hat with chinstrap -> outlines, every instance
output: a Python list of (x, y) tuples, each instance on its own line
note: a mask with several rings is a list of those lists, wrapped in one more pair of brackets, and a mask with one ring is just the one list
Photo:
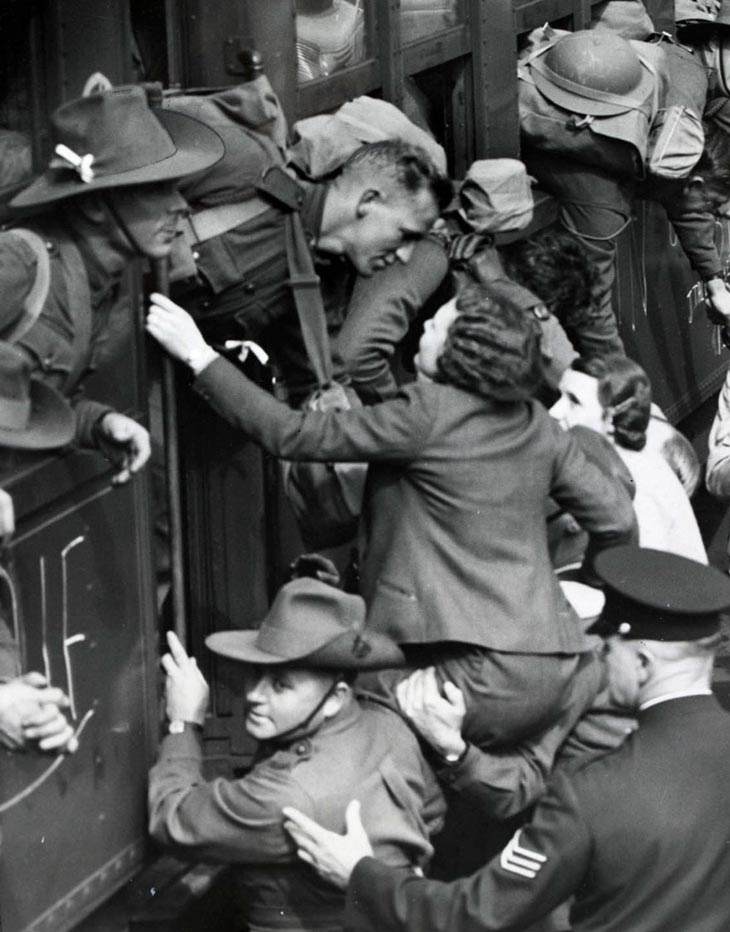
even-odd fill
[(52, 115), (50, 131), (54, 154), (44, 174), (17, 195), (11, 202), (13, 208), (32, 207), (79, 195), (112, 188), (169, 181), (207, 169), (224, 155), (224, 144), (214, 130), (199, 121), (174, 111), (149, 107), (145, 90), (140, 86), (124, 86), (94, 93), (71, 101), (58, 108)]
[(389, 637), (365, 629), (365, 604), (360, 596), (346, 593), (316, 579), (299, 577), (281, 588), (258, 630), (232, 630), (216, 632), (206, 638), (206, 646), (215, 653), (234, 660), (262, 666), (281, 665), (342, 671), (376, 669), (403, 666), (405, 659), (399, 647)]
[(595, 573), (604, 584), (606, 600), (602, 613), (589, 631), (603, 636), (618, 635), (628, 639), (642, 639), (662, 641), (688, 641), (697, 640), (717, 633), (722, 615), (730, 609), (730, 578), (715, 568), (672, 553), (628, 545), (606, 550), (599, 554), (594, 563)]

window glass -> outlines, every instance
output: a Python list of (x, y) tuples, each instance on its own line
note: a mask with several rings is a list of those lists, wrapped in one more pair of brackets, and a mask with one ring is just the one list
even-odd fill
[(362, 0), (296, 0), (296, 49), (298, 82), (301, 83), (328, 76), (363, 61), (366, 57), (366, 15)]
[(401, 0), (401, 21), (402, 39), (404, 43), (415, 41), (452, 27), (462, 20), (462, 0)]
[(0, 110), (0, 196), (5, 191), (13, 191), (29, 179), (32, 172), (31, 137), (31, 92), (30, 83), (29, 12), (18, 8), (14, 4), (0, 11)]

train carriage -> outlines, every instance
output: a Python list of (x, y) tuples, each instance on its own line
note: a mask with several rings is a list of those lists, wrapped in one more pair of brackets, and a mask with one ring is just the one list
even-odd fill
[[(63, 759), (3, 751), (0, 772), (0, 923), (4, 932), (83, 929), (209, 929), (213, 914), (202, 903), (218, 881), (218, 870), (185, 867), (159, 855), (146, 839), (145, 781), (158, 739), (160, 714), (157, 660), (164, 617), (156, 600), (158, 570), (154, 526), (159, 500), (151, 467), (120, 489), (111, 485), (112, 467), (98, 452), (67, 450), (54, 455), (3, 452), (1, 483), (16, 503), (17, 532), (3, 549), (0, 579), (3, 613), (18, 639), (23, 667), (43, 671), (69, 694), (81, 739), (79, 752)], [(522, 37), (545, 22), (567, 29), (584, 28), (598, 3), (583, 0), (124, 0), (4, 0), (0, 5), (0, 187), (6, 198), (48, 160), (48, 116), (57, 105), (80, 94), (99, 72), (113, 84), (159, 81), (167, 88), (210, 88), (237, 84), (246, 74), (240, 53), (257, 49), (290, 121), (331, 110), (361, 93), (392, 101), (444, 143), (452, 176), (460, 178), (475, 158), (519, 156), (516, 60)], [(214, 685), (213, 713), (205, 727), (206, 752), (211, 773), (229, 773), (249, 760), (252, 749), (239, 724), (240, 703), (230, 686), (230, 671), (206, 658), (205, 635), (226, 627), (255, 625), (301, 545), (279, 485), (276, 464), (249, 442), (200, 410), (178, 382), (180, 438), (184, 636)], [(619, 240), (616, 296), (623, 342), (651, 375), (656, 400), (672, 420), (701, 419), (725, 374), (726, 357), (715, 353), (694, 274), (659, 205), (642, 205)], [(140, 265), (128, 272), (99, 371), (86, 383), (85, 392), (150, 425), (163, 444), (159, 356), (143, 336), (144, 293), (151, 272)], [(659, 29), (669, 25), (665, 2), (646, 2)], [(730, 256), (730, 228), (718, 222), (717, 238), (725, 260)], [(214, 927), (225, 930), (228, 918), (221, 914)], [(540, 218), (551, 216), (547, 199)]]

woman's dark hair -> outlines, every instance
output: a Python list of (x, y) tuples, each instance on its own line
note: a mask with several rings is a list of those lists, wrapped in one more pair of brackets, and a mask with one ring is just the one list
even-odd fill
[(574, 361), (572, 368), (598, 379), (598, 398), (603, 407), (613, 409), (612, 422), (615, 442), (620, 446), (634, 450), (642, 450), (646, 443), (646, 434), (651, 412), (651, 387), (647, 374), (639, 364), (627, 357), (619, 354)]
[(459, 294), (456, 305), (460, 313), (450, 328), (441, 354), (437, 363), (436, 381), (448, 383), (485, 398), (507, 402), (521, 401), (533, 396), (542, 381), (542, 369), (540, 348), (541, 330), (537, 319), (522, 309), (498, 302), (479, 286), (470, 286)]
[(510, 278), (527, 288), (540, 298), (549, 310), (566, 329), (577, 331), (589, 324), (595, 312), (595, 291), (597, 279), (597, 272), (580, 240), (575, 235), (556, 229), (548, 229), (500, 248), (499, 252), (506, 271)]

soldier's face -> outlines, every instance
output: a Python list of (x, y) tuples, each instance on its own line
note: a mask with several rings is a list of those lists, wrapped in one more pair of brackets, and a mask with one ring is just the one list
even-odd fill
[(251, 666), (244, 675), (244, 684), (246, 708), (245, 725), (247, 733), (259, 741), (269, 741), (299, 726), (321, 701), (332, 685), (332, 675), (284, 667), (257, 667)]
[(397, 262), (408, 263), (416, 243), (430, 230), (438, 216), (437, 207), (430, 192), (426, 189), (416, 192), (406, 192), (399, 187), (383, 185), (382, 190), (370, 189), (363, 192), (357, 210), (357, 216), (350, 228), (345, 244), (344, 253), (361, 275), (368, 276)]
[(179, 220), (188, 209), (187, 204), (178, 191), (175, 182), (140, 185), (110, 190), (108, 196), (113, 208), (116, 220), (122, 226), (124, 235), (129, 239), (138, 253), (152, 259), (163, 258), (169, 254), (179, 226)]

